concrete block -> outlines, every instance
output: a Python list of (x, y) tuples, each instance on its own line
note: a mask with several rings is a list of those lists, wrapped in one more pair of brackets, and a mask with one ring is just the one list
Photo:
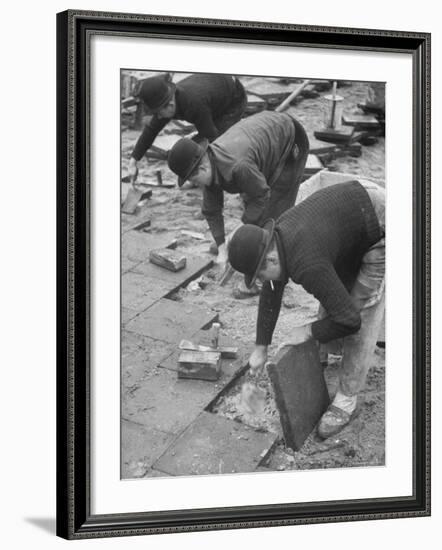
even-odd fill
[(195, 420), (162, 455), (154, 464), (155, 469), (175, 476), (184, 475), (210, 475), (227, 473), (254, 472), (268, 454), (278, 438), (275, 434), (259, 432), (245, 425), (211, 413), (203, 412)]
[(161, 249), (151, 250), (149, 254), (149, 261), (154, 264), (173, 272), (181, 271), (186, 265), (186, 257), (182, 253), (174, 251), (170, 249), (165, 248)]
[(200, 329), (209, 325), (218, 318), (218, 313), (209, 310), (200, 308), (192, 304), (183, 302), (177, 302), (164, 298), (157, 301), (150, 307), (141, 313), (134, 319), (128, 322), (126, 326), (126, 330), (178, 345), (182, 339), (187, 339)]
[(178, 361), (178, 378), (195, 379), (214, 381), (219, 379), (221, 366), (221, 353), (213, 351), (185, 350), (180, 353)]
[(329, 396), (323, 373), (323, 369), (320, 364), (319, 353), (317, 343), (311, 340), (297, 346), (291, 346), (282, 350), (276, 359), (275, 363), (268, 364), (267, 368), (274, 392), (277, 406), (280, 414), (280, 418), (286, 445), (294, 450), (299, 450), (329, 405)]

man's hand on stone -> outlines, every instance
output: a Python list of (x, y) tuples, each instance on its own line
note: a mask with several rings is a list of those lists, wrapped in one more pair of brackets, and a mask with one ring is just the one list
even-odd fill
[(289, 340), (282, 343), (279, 347), (277, 351), (279, 352), (284, 348), (288, 346), (294, 346), (303, 343), (312, 338), (311, 324), (300, 326), (293, 329)]

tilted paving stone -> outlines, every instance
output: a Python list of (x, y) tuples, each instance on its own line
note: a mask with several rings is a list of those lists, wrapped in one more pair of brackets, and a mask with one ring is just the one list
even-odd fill
[(212, 382), (200, 380), (178, 379), (175, 371), (162, 368), (154, 369), (154, 374), (140, 384), (122, 401), (122, 414), (123, 418), (157, 430), (175, 434), (179, 434), (186, 427), (216, 398), (223, 389), (223, 382)]
[(174, 439), (173, 435), (124, 420), (123, 419), (121, 429), (122, 438), (121, 469), (121, 475), (123, 479), (143, 477), (157, 477), (162, 474), (156, 471), (152, 473), (151, 466), (157, 459), (170, 445)]
[(206, 412), (202, 412), (188, 428), (172, 443), (158, 460), (154, 463), (153, 468), (174, 476), (185, 475), (203, 475), (228, 473), (253, 472), (266, 457), (275, 443), (277, 438), (276, 434), (259, 432), (245, 425), (217, 415)]
[(198, 330), (209, 325), (218, 318), (218, 313), (198, 307), (192, 304), (184, 302), (178, 302), (168, 299), (161, 299), (153, 305), (126, 324), (126, 330), (178, 345), (181, 339), (188, 338)]

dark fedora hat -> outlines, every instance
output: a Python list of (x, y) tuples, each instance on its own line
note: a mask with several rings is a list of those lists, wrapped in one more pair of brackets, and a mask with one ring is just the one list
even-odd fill
[(190, 177), (199, 164), (207, 149), (209, 144), (208, 140), (204, 140), (197, 144), (194, 140), (187, 138), (182, 138), (175, 143), (168, 153), (168, 166), (178, 177), (178, 185), (181, 187), (186, 180)]
[(262, 227), (249, 224), (245, 224), (238, 229), (234, 234), (228, 246), (228, 258), (232, 267), (245, 275), (245, 283), (247, 288), (251, 288), (255, 281), (264, 261), (271, 244), (274, 233), (275, 223), (274, 219), (268, 219)]
[(156, 77), (151, 77), (144, 80), (139, 90), (138, 96), (142, 100), (144, 104), (151, 113), (155, 113), (169, 102), (173, 95), (176, 88), (175, 84), (169, 81), (163, 76), (154, 76)]

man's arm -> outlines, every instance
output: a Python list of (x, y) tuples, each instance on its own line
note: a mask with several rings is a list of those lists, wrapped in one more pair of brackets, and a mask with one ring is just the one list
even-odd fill
[(166, 125), (169, 121), (169, 119), (160, 119), (156, 116), (153, 116), (149, 122), (144, 128), (132, 152), (132, 157), (137, 161), (141, 160), (141, 159), (149, 148), (150, 148), (158, 134)]
[(256, 335), (256, 346), (267, 346), (271, 344), (274, 330), (280, 311), (282, 298), (285, 286), (286, 283), (281, 281), (272, 281), (274, 290), (273, 291), (269, 281), (266, 281), (263, 285), (259, 301)]
[(266, 215), (270, 194), (270, 189), (263, 174), (258, 170), (257, 166), (247, 162), (240, 162), (235, 167), (232, 174), (232, 181), (245, 196), (244, 202), (245, 204), (245, 210), (242, 219), (243, 223), (247, 223), (257, 225), (261, 225), (266, 219)]
[(204, 187), (203, 192), (203, 197), (202, 212), (208, 223), (210, 230), (217, 245), (219, 246), (225, 242), (225, 236), (224, 219), (222, 215), (224, 198), (222, 187), (212, 185), (210, 188)]
[(300, 277), (299, 281), (306, 291), (314, 295), (319, 301), (326, 311), (327, 316), (313, 323), (311, 329), (313, 337), (321, 343), (325, 343), (335, 339), (344, 337), (348, 335), (356, 333), (360, 329), (361, 319), (360, 314), (355, 305), (349, 293), (340, 279), (332, 265), (324, 263), (313, 267), (309, 269)]

